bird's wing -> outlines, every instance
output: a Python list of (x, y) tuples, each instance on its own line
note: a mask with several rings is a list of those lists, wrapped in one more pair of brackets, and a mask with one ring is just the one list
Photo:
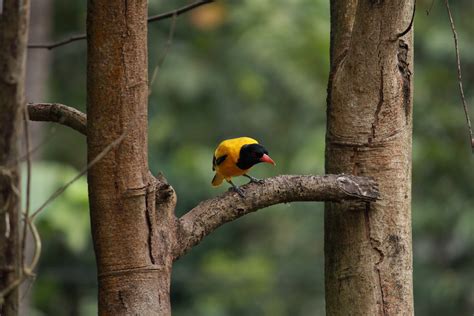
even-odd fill
[(245, 145), (249, 144), (258, 143), (256, 140), (249, 137), (240, 137), (238, 138), (228, 139), (221, 142), (216, 149), (213, 158), (213, 170), (228, 158), (232, 162), (236, 163), (239, 157), (240, 149)]
[(219, 165), (226, 159), (228, 155), (224, 155), (222, 156), (221, 156), (217, 158), (214, 155), (213, 160), (213, 170), (215, 170), (215, 167)]
[(216, 166), (220, 165), (227, 157), (229, 155), (224, 155), (217, 158), (214, 156), (213, 155), (212, 170), (214, 171)]

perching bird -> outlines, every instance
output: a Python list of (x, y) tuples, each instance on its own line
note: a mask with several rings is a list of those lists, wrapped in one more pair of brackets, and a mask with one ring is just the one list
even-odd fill
[(250, 168), (256, 164), (263, 162), (269, 163), (275, 165), (275, 163), (268, 155), (268, 151), (254, 139), (247, 137), (240, 137), (222, 141), (216, 149), (213, 158), (212, 167), (216, 173), (212, 181), (212, 186), (218, 186), (225, 180), (229, 183), (238, 194), (244, 197), (242, 190), (231, 181), (231, 177), (244, 176), (250, 179), (250, 182), (262, 183), (264, 181), (255, 178), (247, 174)]

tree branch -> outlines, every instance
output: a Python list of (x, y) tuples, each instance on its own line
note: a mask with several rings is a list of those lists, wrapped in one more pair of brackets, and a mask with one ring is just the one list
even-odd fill
[(86, 135), (87, 118), (85, 114), (76, 109), (62, 104), (56, 103), (27, 103), (28, 113), (31, 121), (36, 121), (55, 122), (65, 126), (67, 126), (77, 131), (82, 134)]
[(174, 15), (178, 16), (193, 9), (206, 4), (214, 2), (214, 0), (200, 0), (172, 11), (157, 15), (149, 17), (148, 19), (148, 23), (149, 23), (169, 18), (173, 17)]
[(111, 150), (120, 144), (126, 136), (126, 131), (122, 135), (109, 144), (91, 161), (73, 178), (64, 185), (59, 188), (50, 196), (48, 198), (29, 218), (32, 220), (53, 201), (59, 196), (71, 185), (84, 175), (97, 163)]
[(244, 215), (275, 204), (299, 201), (331, 201), (358, 200), (370, 202), (379, 198), (378, 186), (372, 178), (343, 175), (308, 176), (294, 175), (283, 175), (266, 179), (263, 184), (256, 184), (252, 183), (241, 187), (245, 194), (245, 198), (241, 198), (236, 192), (228, 192), (218, 197), (201, 202), (177, 221), (177, 243), (174, 255), (175, 260), (182, 256), (206, 236), (225, 223), (232, 221)]
[[(214, 2), (214, 0), (200, 0), (195, 2), (172, 11), (149, 17), (147, 22), (150, 23), (180, 15), (191, 10), (206, 4)], [(28, 47), (30, 49), (46, 49), (50, 50), (60, 46), (62, 46), (76, 41), (88, 39), (86, 34), (79, 34), (70, 37), (70, 38), (58, 41), (53, 43), (47, 44), (41, 43), (43, 44), (29, 44)]]
[(47, 44), (29, 44), (28, 47), (30, 49), (46, 49), (50, 50), (55, 48), (61, 46), (77, 41), (84, 40), (87, 38), (86, 34), (78, 34), (80, 35), (76, 35), (69, 37), (71, 38), (64, 39), (53, 43)]
[(474, 154), (474, 138), (469, 114), (468, 109), (468, 105), (465, 98), (462, 80), (461, 64), (459, 51), (458, 38), (454, 22), (450, 8), (448, 0), (445, 0), (445, 4), (447, 11), (454, 40), (455, 51), (456, 55), (456, 60), (458, 80), (458, 84), (464, 112), (465, 113), (466, 123), (467, 124), (470, 141), (471, 149)]

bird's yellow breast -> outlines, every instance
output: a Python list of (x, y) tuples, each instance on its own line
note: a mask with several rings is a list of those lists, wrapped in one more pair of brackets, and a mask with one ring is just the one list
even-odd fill
[(257, 144), (258, 142), (254, 139), (247, 137), (238, 137), (240, 138), (229, 139), (221, 142), (216, 149), (214, 155), (216, 159), (227, 155), (226, 159), (220, 164), (215, 166), (216, 173), (221, 174), (224, 178), (229, 179), (236, 176), (240, 176), (246, 173), (248, 170), (243, 170), (237, 167), (236, 163), (239, 159), (240, 151), (243, 146), (249, 144)]

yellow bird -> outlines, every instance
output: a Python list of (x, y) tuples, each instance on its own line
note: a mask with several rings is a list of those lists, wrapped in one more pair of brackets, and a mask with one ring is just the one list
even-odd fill
[(264, 162), (276, 165), (274, 161), (268, 155), (268, 151), (254, 139), (247, 137), (240, 137), (222, 141), (215, 150), (212, 163), (212, 169), (216, 172), (212, 182), (212, 186), (218, 186), (225, 180), (230, 184), (237, 193), (243, 197), (244, 195), (241, 189), (235, 185), (231, 180), (232, 177), (240, 176), (244, 176), (250, 179), (250, 182), (263, 183), (263, 181), (255, 178), (247, 174), (250, 168), (256, 164)]

